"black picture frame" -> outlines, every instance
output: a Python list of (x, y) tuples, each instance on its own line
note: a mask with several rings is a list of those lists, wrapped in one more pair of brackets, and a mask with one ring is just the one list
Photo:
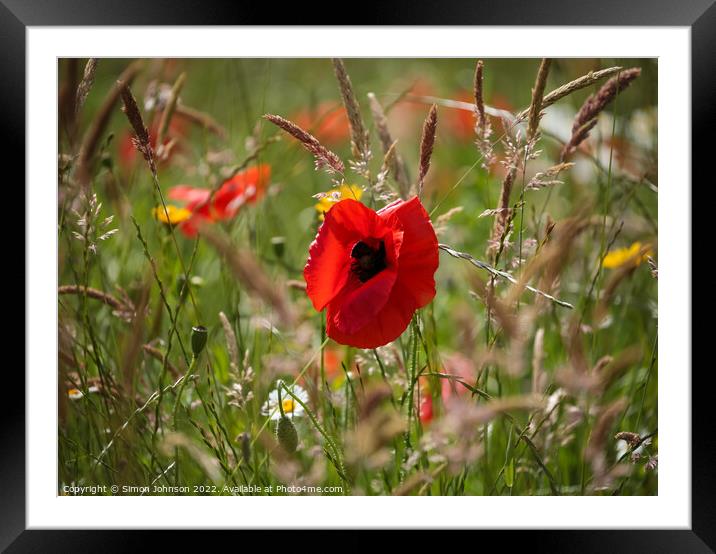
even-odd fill
[[(692, 145), (708, 145), (716, 115), (714, 58), (716, 51), (716, 5), (713, 0), (682, 0), (676, 3), (665, 0), (594, 0), (588, 3), (571, 0), (524, 2), (517, 0), (482, 1), (454, 0), (420, 4), (406, 0), (361, 3), (358, 9), (351, 9), (351, 24), (370, 25), (581, 25), (690, 26), (691, 32)], [(0, 112), (6, 143), (2, 153), (7, 160), (23, 160), (25, 152), (25, 34), (27, 26), (84, 25), (173, 25), (340, 24), (342, 17), (333, 5), (312, 2), (310, 6), (282, 3), (280, 10), (268, 3), (210, 2), (206, 0), (126, 0), (114, 3), (96, 0), (0, 0), (0, 74), (2, 78)], [(711, 427), (711, 388), (707, 385), (712, 363), (692, 372), (692, 525), (690, 530), (633, 530), (529, 531), (517, 534), (512, 531), (493, 531), (494, 539), (500, 540), (509, 533), (509, 545), (523, 544), (532, 551), (609, 552), (713, 552), (716, 548), (716, 479), (713, 472), (715, 435)], [(38, 531), (25, 529), (25, 377), (16, 365), (4, 372), (6, 391), (3, 417), (0, 423), (0, 547), (12, 552), (145, 550), (150, 547), (147, 532), (105, 531)], [(692, 183), (713, 183), (711, 156), (692, 155)], [(189, 545), (185, 533), (162, 532), (158, 538), (166, 550), (174, 543)], [(6, 171), (15, 172), (14, 183), (25, 182), (24, 163), (6, 164)], [(687, 373), (691, 368), (669, 368)], [(554, 526), (560, 525), (557, 513)], [(6, 322), (17, 328), (17, 322)]]

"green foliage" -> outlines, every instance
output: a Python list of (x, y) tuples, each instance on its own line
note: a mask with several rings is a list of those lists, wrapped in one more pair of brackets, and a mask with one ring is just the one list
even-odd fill
[[(324, 315), (315, 312), (300, 285), (308, 248), (319, 225), (313, 194), (330, 190), (333, 177), (316, 169), (309, 153), (260, 117), (267, 112), (290, 118), (325, 101), (341, 103), (329, 60), (191, 60), (148, 60), (131, 87), (139, 103), (153, 80), (171, 87), (179, 74), (186, 73), (179, 104), (209, 115), (225, 129), (225, 137), (186, 121), (169, 158), (158, 165), (158, 189), (141, 155), (128, 162), (125, 137), (129, 126), (118, 105), (112, 109), (86, 187), (77, 181), (73, 157), (60, 169), (58, 219), (60, 284), (79, 287), (59, 296), (60, 402), (58, 491), (65, 485), (216, 485), (221, 495), (225, 485), (339, 486), (344, 494), (502, 495), (657, 494), (657, 282), (646, 262), (623, 274), (600, 267), (606, 249), (649, 243), (656, 261), (657, 211), (656, 60), (553, 60), (547, 92), (596, 68), (639, 66), (643, 74), (604, 111), (572, 168), (558, 175), (561, 183), (521, 192), (534, 175), (558, 163), (561, 146), (571, 133), (572, 116), (602, 82), (571, 94), (545, 110), (536, 156), (520, 166), (510, 204), (518, 209), (509, 245), (496, 262), (486, 254), (495, 217), (481, 214), (496, 207), (505, 170), (498, 162), (483, 168), (470, 113), (439, 105), (436, 144), (422, 199), (443, 242), (518, 278), (556, 239), (548, 233), (549, 222), (583, 218), (553, 280), (540, 268), (528, 283), (574, 306), (573, 311), (525, 290), (515, 297), (513, 284), (441, 251), (436, 296), (398, 341), (370, 352), (338, 345), (326, 338)], [(388, 122), (411, 178), (417, 176), (421, 124), (430, 107), (416, 95), (471, 102), (474, 60), (350, 60), (345, 61), (372, 140), (371, 182), (347, 169), (347, 180), (365, 188), (363, 201), (375, 210), (385, 204), (372, 188), (383, 159), (365, 94), (373, 91), (388, 113)], [(269, 282), (284, 295), (297, 317), (291, 326), (282, 325), (270, 303), (236, 275), (219, 252), (202, 237), (189, 238), (151, 216), (173, 185), (215, 188), (233, 167), (269, 163), (272, 183), (263, 199), (215, 226), (236, 248), (252, 253)], [(485, 102), (515, 112), (529, 106), (538, 60), (494, 59), (485, 62)], [(60, 154), (75, 156), (106, 95), (128, 61), (100, 59), (95, 79), (75, 128), (60, 120)], [(304, 387), (307, 399), (282, 391), (303, 414), (275, 421), (262, 408), (280, 380)], [(492, 119), (497, 160), (505, 159), (503, 123)], [(352, 157), (348, 138), (326, 145), (347, 161)], [(60, 60), (61, 86), (68, 81), (71, 63)], [(624, 431), (638, 434), (639, 444), (614, 438)], [(149, 128), (158, 115), (144, 107), (143, 115)], [(523, 259), (519, 260), (518, 235), (522, 235)]]

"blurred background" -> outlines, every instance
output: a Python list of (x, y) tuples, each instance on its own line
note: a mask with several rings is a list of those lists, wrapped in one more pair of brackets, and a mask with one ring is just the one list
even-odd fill
[[(192, 264), (193, 289), (212, 343), (223, 341), (219, 311), (228, 313), (239, 336), (240, 355), (259, 373), (251, 415), (237, 415), (225, 404), (230, 437), (257, 430), (258, 409), (276, 375), (295, 375), (321, 340), (319, 320), (302, 291), (291, 290), (291, 299), (300, 313), (300, 325), (274, 341), (265, 310), (240, 288), (215, 252), (177, 233), (175, 246), (151, 215), (159, 203), (150, 171), (131, 141), (131, 129), (118, 101), (107, 107), (107, 98), (119, 76), (137, 66), (130, 85), (154, 141), (164, 106), (179, 75), (186, 75), (177, 107), (165, 136), (166, 154), (159, 162), (159, 185), (164, 192), (177, 185), (214, 188), (238, 168), (259, 164), (271, 165), (271, 179), (265, 198), (220, 226), (235, 243), (251, 248), (272, 278), (301, 281), (309, 246), (319, 225), (315, 195), (333, 188), (331, 177), (314, 169), (314, 161), (300, 144), (260, 117), (267, 113), (281, 115), (313, 133), (323, 144), (347, 161), (351, 156), (350, 133), (330, 59), (101, 59), (81, 112), (76, 112), (76, 92), (86, 60), (58, 60), (60, 283), (81, 283), (133, 299), (150, 307), (141, 340), (165, 348), (169, 323), (152, 315), (162, 310), (157, 290), (147, 294), (148, 260), (130, 217), (137, 219), (173, 303), (178, 297), (180, 267), (174, 247)], [(653, 59), (578, 59), (554, 59), (547, 81), (547, 92), (592, 71), (615, 66), (641, 68), (641, 75), (600, 114), (596, 126), (569, 161), (574, 164), (559, 175), (559, 183), (526, 193), (524, 215), (525, 257), (533, 255), (549, 223), (585, 213), (601, 223), (581, 235), (560, 278), (557, 297), (576, 306), (572, 312), (550, 308), (542, 317), (547, 397), (561, 390), (581, 415), (575, 426), (567, 407), (549, 428), (555, 436), (534, 438), (567, 494), (585, 492), (583, 455), (602, 407), (622, 398), (626, 403), (604, 447), (613, 463), (627, 452), (627, 443), (610, 438), (619, 430), (646, 435), (655, 431), (657, 419), (655, 354), (657, 283), (645, 263), (615, 285), (606, 317), (591, 317), (599, 298), (593, 283), (607, 284), (608, 268), (600, 269), (599, 249), (604, 247), (604, 228), (609, 227), (610, 251), (647, 243), (656, 259), (658, 170), (657, 147), (657, 61)], [(387, 114), (389, 127), (412, 182), (416, 179), (422, 124), (433, 102), (438, 106), (437, 137), (423, 199), (441, 241), (484, 261), (494, 217), (480, 215), (496, 207), (505, 174), (505, 151), (500, 139), (510, 135), (502, 119), (491, 117), (496, 158), (487, 165), (475, 144), (473, 82), (476, 60), (467, 59), (348, 59), (344, 60), (373, 141), (373, 171), (380, 167), (382, 156), (366, 96), (373, 92)], [(436, 300), (429, 309), (442, 359), (459, 354), (473, 374), (481, 372), (476, 351), (490, 334), (484, 306), (470, 292), (475, 267), (441, 254)], [(128, 332), (102, 307), (83, 317), (61, 297), (60, 317), (70, 362), (60, 352), (61, 374), (82, 373), (97, 377), (96, 360), (77, 347), (89, 317), (110, 371), (120, 371), (127, 354)], [(642, 355), (626, 366), (602, 396), (591, 398), (592, 392), (572, 391), (555, 376), (572, 359), (564, 335), (578, 318), (589, 367), (638, 345)], [(484, 101), (489, 107), (515, 114), (529, 107), (539, 59), (485, 59), (484, 64)], [(538, 152), (518, 178), (524, 183), (558, 163), (579, 107), (604, 84), (605, 79), (568, 95), (544, 110)], [(95, 244), (95, 256), (87, 256), (87, 245), (71, 237), (79, 215), (75, 161), (95, 128), (97, 132), (88, 181), (116, 233)], [(485, 484), (506, 468), (505, 448), (513, 448), (514, 432), (494, 433), (493, 458), (463, 475), (461, 485), (436, 485), (435, 494), (512, 493), (513, 486)], [(87, 437), (73, 403), (61, 391), (64, 419), (60, 429), (62, 462), (77, 457), (75, 442), (96, 453), (107, 440)], [(529, 370), (533, 334), (524, 353), (524, 369), (507, 380), (483, 375), (485, 389), (495, 396), (522, 395), (535, 389)], [(134, 391), (144, 391), (129, 401), (128, 411), (153, 391), (161, 364), (137, 353)], [(656, 475), (637, 466), (638, 478), (609, 484), (623, 494), (656, 494)], [(328, 343), (340, 389), (345, 383), (341, 363), (350, 370), (359, 353)], [(227, 350), (217, 346), (211, 352), (219, 384), (232, 386)], [(424, 389), (435, 399), (435, 420), (443, 414), (439, 381)], [(368, 477), (356, 487), (365, 494), (391, 492)], [(87, 470), (68, 463), (61, 472), (61, 480), (75, 481)], [(501, 260), (500, 269), (516, 273), (521, 265), (513, 250)], [(545, 482), (535, 477), (520, 494), (549, 494)], [(123, 460), (151, 458), (146, 452), (130, 454), (128, 439)], [(366, 186), (365, 180), (348, 172), (348, 183)], [(533, 472), (533, 460), (516, 471)], [(179, 330), (188, 342), (191, 324)], [(519, 195), (519, 184), (512, 193), (513, 204)], [(365, 370), (378, 369), (370, 358)], [(397, 350), (406, 354), (405, 339)]]

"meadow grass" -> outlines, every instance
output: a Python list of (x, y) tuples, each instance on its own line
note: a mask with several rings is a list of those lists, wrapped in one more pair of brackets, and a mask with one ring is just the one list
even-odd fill
[[(287, 485), (297, 494), (317, 494), (312, 487), (332, 487), (322, 494), (388, 495), (657, 495), (658, 458), (656, 66), (655, 60), (481, 60), (414, 60), (108, 60), (60, 60), (58, 183), (58, 320), (59, 486), (109, 485), (166, 486), (161, 494), (261, 494), (259, 487)], [(316, 207), (340, 183), (358, 186), (363, 204), (377, 210), (395, 198), (419, 194), (441, 242), (434, 300), (419, 310), (398, 340), (372, 350), (339, 345), (327, 337), (325, 313), (316, 312), (306, 294), (303, 267), (321, 222)], [(271, 181), (262, 199), (244, 204), (233, 217), (201, 226), (195, 237), (168, 223), (171, 187), (186, 184), (211, 190), (210, 203), (225, 180), (260, 164), (271, 166)], [(322, 124), (341, 114), (332, 127)]]

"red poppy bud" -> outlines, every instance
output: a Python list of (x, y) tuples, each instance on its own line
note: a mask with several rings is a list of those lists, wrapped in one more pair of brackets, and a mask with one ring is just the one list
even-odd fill
[(407, 201), (398, 200), (377, 212), (350, 198), (337, 203), (327, 214), (309, 251), (309, 256), (304, 272), (308, 294), (316, 310), (327, 308), (326, 327), (328, 336), (338, 343), (363, 348), (376, 348), (397, 339), (407, 327), (415, 311), (429, 303), (435, 295), (434, 275), (439, 263), (437, 239), (428, 215), (417, 196)]

